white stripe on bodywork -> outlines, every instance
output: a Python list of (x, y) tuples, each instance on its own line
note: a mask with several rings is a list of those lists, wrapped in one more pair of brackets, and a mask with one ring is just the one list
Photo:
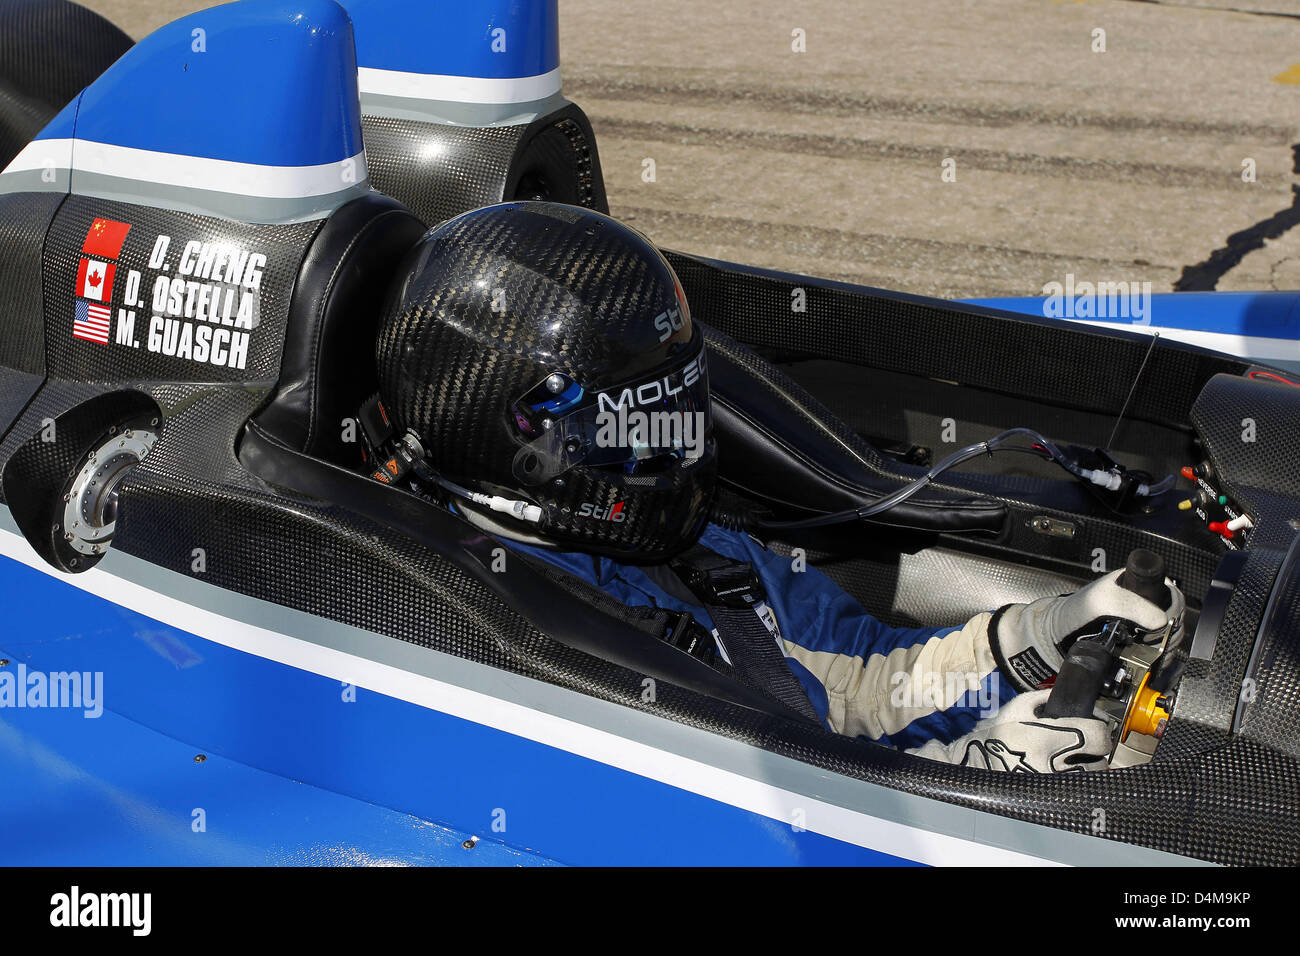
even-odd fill
[(51, 168), (70, 168), (75, 172), (92, 173), (140, 182), (229, 193), (245, 196), (276, 199), (298, 199), (331, 195), (366, 181), (367, 171), (364, 150), (342, 161), (310, 166), (274, 166), (204, 158), (111, 145), (78, 139), (36, 140), (24, 148), (3, 172), (10, 173)]
[(71, 167), (74, 140), (67, 138), (60, 139), (39, 139), (28, 143), (0, 173), (0, 174), (46, 170), (65, 170)]
[(1137, 332), (1149, 335), (1158, 332), (1161, 337), (1264, 363), (1278, 361), (1295, 362), (1300, 361), (1300, 340), (1181, 328), (1153, 326), (1112, 322), (1103, 320), (1070, 318), (1063, 320), (1108, 329)]
[(486, 78), (415, 73), (368, 68), (358, 69), (359, 88), (362, 93), (434, 101), (482, 104), (502, 104), (525, 103), (541, 100), (559, 93), (561, 89), (561, 75), (558, 67), (547, 73), (533, 76), (513, 78)]
[(195, 607), (97, 568), (75, 575), (61, 575), (35, 554), (22, 536), (0, 529), (0, 554), (87, 592), (181, 630), (240, 651), (377, 692), (590, 759), (760, 815), (786, 825), (798, 819), (802, 828), (839, 840), (914, 861), (938, 865), (1056, 865), (1055, 861), (871, 816), (863, 812), (825, 802), (626, 737), (473, 690), (307, 641)]

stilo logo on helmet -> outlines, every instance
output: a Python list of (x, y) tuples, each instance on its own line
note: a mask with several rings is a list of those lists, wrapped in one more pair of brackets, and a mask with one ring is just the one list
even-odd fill
[(584, 517), (589, 517), (599, 521), (605, 521), (620, 523), (626, 520), (627, 515), (624, 510), (625, 501), (618, 501), (608, 508), (603, 508), (594, 502), (585, 502), (580, 506), (579, 514)]
[(683, 315), (683, 310), (676, 308), (669, 308), (655, 317), (653, 321), (654, 327), (660, 331), (659, 342), (665, 342), (675, 334), (682, 330), (689, 318)]
[[(716, 474), (702, 330), (694, 327), (684, 293), (671, 266), (647, 238), (615, 220), (590, 210), (545, 203), (513, 202), (472, 211), (433, 228), (412, 251), (381, 322), (376, 350), (380, 393), (397, 420), (418, 436), (431, 469), (467, 491), (523, 501), (537, 518), (532, 533), (590, 551), (649, 560), (674, 553), (693, 540), (706, 517)], [(507, 308), (493, 310), (491, 289), (504, 289)]]

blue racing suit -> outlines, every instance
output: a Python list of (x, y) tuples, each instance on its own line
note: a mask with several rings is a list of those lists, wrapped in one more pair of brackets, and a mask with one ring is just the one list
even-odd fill
[[(900, 749), (913, 749), (935, 739), (944, 745), (970, 732), (979, 719), (990, 716), (1017, 693), (999, 673), (988, 639), (989, 612), (977, 615), (960, 628), (894, 628), (875, 620), (854, 599), (820, 571), (770, 551), (748, 535), (709, 524), (698, 541), (720, 555), (751, 564), (763, 584), (787, 660), (823, 722), (834, 732), (865, 738)], [(704, 608), (671, 594), (655, 581), (657, 571), (582, 552), (560, 552), (505, 539), (508, 547), (541, 558), (595, 585), (624, 604), (687, 611), (712, 630), (713, 624)]]

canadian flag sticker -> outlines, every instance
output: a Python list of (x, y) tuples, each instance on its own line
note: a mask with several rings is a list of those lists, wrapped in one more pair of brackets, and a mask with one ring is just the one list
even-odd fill
[(96, 301), (106, 301), (111, 295), (115, 270), (115, 265), (91, 258), (82, 258), (79, 266), (76, 295)]

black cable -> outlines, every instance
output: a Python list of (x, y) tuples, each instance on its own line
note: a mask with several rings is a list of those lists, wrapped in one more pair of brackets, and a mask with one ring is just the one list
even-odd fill
[(1032, 439), (1039, 448), (1008, 447), (1001, 450), (1011, 450), (1041, 454), (1055, 461), (1076, 477), (1085, 480), (1077, 463), (1065, 456), (1053, 442), (1032, 429), (1017, 427), (1005, 431), (990, 439), (967, 446), (947, 456), (923, 475), (870, 505), (805, 519), (781, 521), (760, 521), (758, 525), (767, 530), (785, 530), (813, 528), (869, 518), (884, 512), (911, 498), (944, 472), (958, 464), (984, 454), (990, 455), (1015, 437), (1024, 436)]

